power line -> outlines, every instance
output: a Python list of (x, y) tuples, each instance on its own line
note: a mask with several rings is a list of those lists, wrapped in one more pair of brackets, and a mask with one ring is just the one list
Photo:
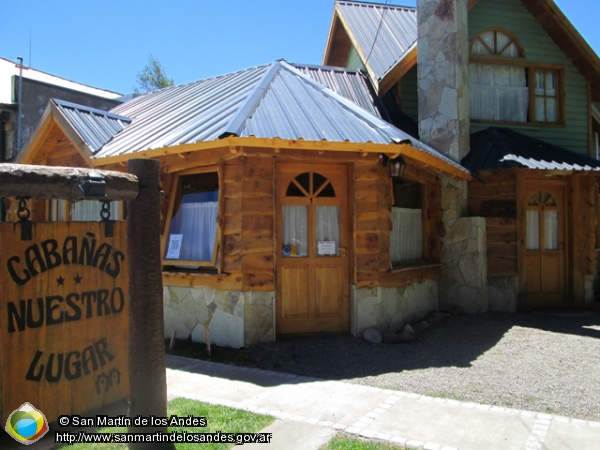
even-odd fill
[[(367, 66), (369, 60), (377, 40), (382, 27), (386, 15), (389, 10), (388, 8), (385, 8), (381, 16), (380, 20), (374, 39), (373, 43), (367, 57), (365, 62), (365, 66)], [(389, 5), (390, 0), (386, 0), (385, 5)]]

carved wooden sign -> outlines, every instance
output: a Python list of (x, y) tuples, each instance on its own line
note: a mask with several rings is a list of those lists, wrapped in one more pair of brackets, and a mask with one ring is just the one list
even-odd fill
[(2, 389), (1, 410), (2, 422), (14, 410), (25, 402), (31, 403), (43, 412), (49, 421), (56, 420), (59, 415), (81, 413), (127, 397), (129, 393), (129, 371), (128, 350), (129, 346), (128, 263), (126, 252), (126, 222), (115, 222), (112, 237), (105, 237), (105, 222), (51, 222), (32, 224), (32, 240), (22, 240), (21, 223), (0, 223), (0, 285), (2, 290), (0, 304), (1, 383)]
[(517, 212), (517, 206), (515, 201), (509, 200), (489, 200), (482, 203), (481, 214), (484, 217), (511, 217), (516, 218)]

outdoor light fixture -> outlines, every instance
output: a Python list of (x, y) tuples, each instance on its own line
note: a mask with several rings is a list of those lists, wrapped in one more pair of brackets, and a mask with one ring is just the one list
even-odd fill
[(406, 167), (406, 163), (402, 156), (399, 156), (394, 159), (390, 159), (389, 161), (390, 173), (391, 177), (396, 178), (402, 178), (404, 174)]
[(106, 197), (106, 184), (102, 177), (99, 173), (95, 172), (89, 172), (89, 178), (81, 183), (79, 187), (83, 194), (87, 197)]

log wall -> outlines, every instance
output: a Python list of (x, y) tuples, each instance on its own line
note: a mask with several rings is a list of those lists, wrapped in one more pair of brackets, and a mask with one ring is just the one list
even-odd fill
[[(486, 216), (487, 238), (488, 272), (488, 277), (513, 276), (518, 275), (518, 244), (517, 237), (518, 223), (516, 213), (517, 201), (517, 176), (516, 172), (508, 170), (480, 173), (480, 180), (473, 180), (468, 183), (468, 204), (469, 216)], [(515, 213), (513, 217), (500, 216), (496, 217), (488, 215), (485, 210), (486, 202), (504, 202), (514, 204)]]

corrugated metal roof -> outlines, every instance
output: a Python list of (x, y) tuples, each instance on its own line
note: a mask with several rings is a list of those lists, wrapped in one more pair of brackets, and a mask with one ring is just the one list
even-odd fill
[(133, 122), (95, 154), (96, 158), (131, 154), (142, 151), (198, 142), (206, 142), (232, 135), (243, 137), (296, 140), (384, 144), (407, 143), (420, 150), (463, 170), (464, 168), (435, 150), (365, 110), (283, 61), (277, 61), (270, 64), (252, 68), (210, 79), (184, 85), (171, 87), (136, 98), (125, 104), (116, 107), (110, 112), (130, 117)]
[(365, 110), (376, 116), (381, 118), (381, 114), (375, 105), (379, 104), (379, 100), (370, 87), (365, 75), (359, 71), (335, 67), (325, 66), (306, 65), (292, 64), (296, 69), (330, 89), (334, 92), (351, 101)]
[(54, 103), (92, 150), (96, 152), (122, 130), (131, 122), (130, 118), (118, 115), (101, 110), (88, 107), (57, 99), (51, 99)]
[(336, 7), (346, 27), (346, 31), (353, 36), (359, 51), (367, 61), (362, 61), (376, 78), (374, 81), (379, 81), (416, 45), (418, 25), (416, 8), (379, 4), (350, 1), (337, 1)]
[(471, 149), (469, 154), (462, 160), (462, 164), (473, 172), (480, 170), (516, 167), (524, 167), (532, 169), (553, 170), (600, 171), (600, 161), (576, 153), (517, 132), (507, 128), (496, 128), (492, 127), (471, 135)]

